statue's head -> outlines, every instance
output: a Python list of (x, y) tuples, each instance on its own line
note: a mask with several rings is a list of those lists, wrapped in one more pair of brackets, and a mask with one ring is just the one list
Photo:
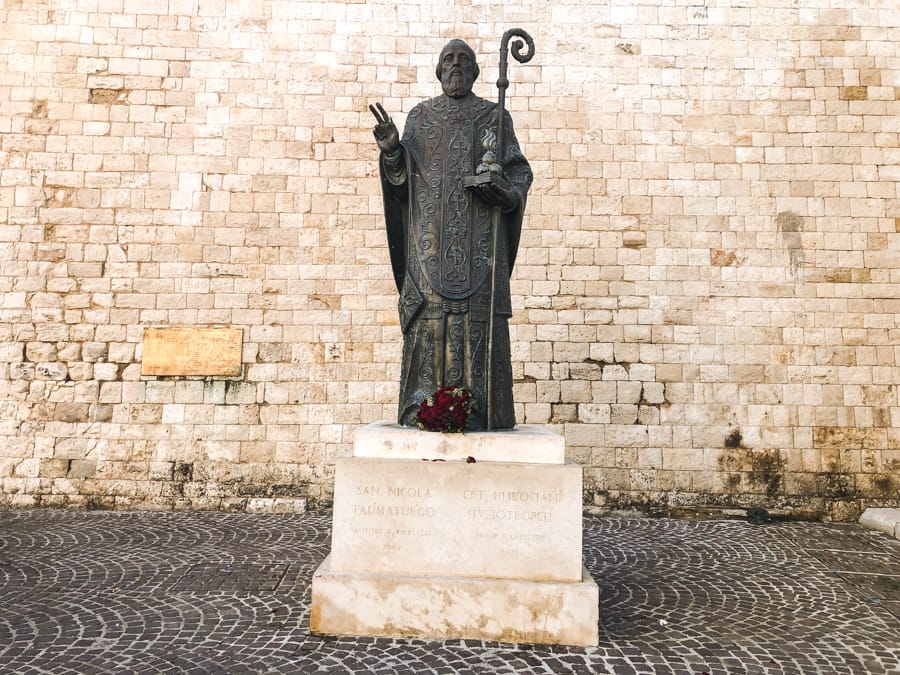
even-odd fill
[(453, 98), (461, 98), (471, 93), (472, 87), (480, 72), (474, 52), (464, 40), (454, 39), (447, 43), (440, 53), (436, 70), (436, 74), (442, 85), (444, 93)]

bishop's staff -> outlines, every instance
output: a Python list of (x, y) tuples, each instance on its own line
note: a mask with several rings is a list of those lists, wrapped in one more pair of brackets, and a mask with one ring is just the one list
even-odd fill
[[(499, 164), (493, 164), (488, 156), (490, 149), (486, 147), (487, 152), (485, 159), (476, 172), (489, 177), (501, 173), (504, 156), (504, 123), (506, 90), (510, 84), (507, 76), (508, 66), (508, 54), (510, 50), (509, 42), (512, 37), (523, 38), (514, 41), (511, 50), (513, 56), (519, 63), (525, 63), (531, 60), (535, 53), (534, 41), (527, 32), (520, 28), (513, 28), (506, 31), (502, 37), (500, 49), (499, 76), (497, 82), (498, 92), (498, 119), (494, 154)], [(486, 390), (486, 427), (488, 431), (493, 430), (494, 332), (494, 320), (496, 289), (498, 233), (500, 220), (500, 206), (494, 206), (491, 213), (492, 241), (491, 255), (492, 259), (486, 362), (487, 369)], [(527, 45), (527, 50), (523, 55), (522, 48)]]

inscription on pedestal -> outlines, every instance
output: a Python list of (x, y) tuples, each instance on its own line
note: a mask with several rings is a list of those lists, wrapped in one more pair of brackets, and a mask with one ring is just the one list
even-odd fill
[(235, 376), (241, 373), (242, 330), (226, 328), (146, 328), (143, 337), (142, 375), (171, 376)]
[(337, 460), (332, 555), (332, 570), (344, 572), (400, 572), (408, 574), (455, 575), (578, 581), (581, 577), (581, 469), (573, 465), (539, 465), (498, 463), (426, 462), (411, 460), (344, 458)]

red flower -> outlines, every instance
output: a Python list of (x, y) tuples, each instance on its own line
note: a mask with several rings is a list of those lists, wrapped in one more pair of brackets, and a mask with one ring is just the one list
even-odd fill
[(464, 432), (469, 414), (475, 406), (474, 396), (470, 390), (460, 387), (443, 387), (427, 398), (420, 405), (418, 413), (414, 420), (419, 428), (430, 431), (453, 432)]

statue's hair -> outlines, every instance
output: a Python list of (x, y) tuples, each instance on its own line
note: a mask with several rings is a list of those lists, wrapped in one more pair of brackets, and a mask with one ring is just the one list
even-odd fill
[(452, 39), (443, 47), (439, 55), (435, 71), (437, 79), (441, 81), (441, 65), (443, 57), (448, 49), (453, 45), (456, 44), (462, 45), (469, 54), (473, 64), (473, 72), (474, 76), (473, 81), (477, 80), (480, 73), (480, 68), (479, 68), (474, 50), (463, 40), (459, 39)]

